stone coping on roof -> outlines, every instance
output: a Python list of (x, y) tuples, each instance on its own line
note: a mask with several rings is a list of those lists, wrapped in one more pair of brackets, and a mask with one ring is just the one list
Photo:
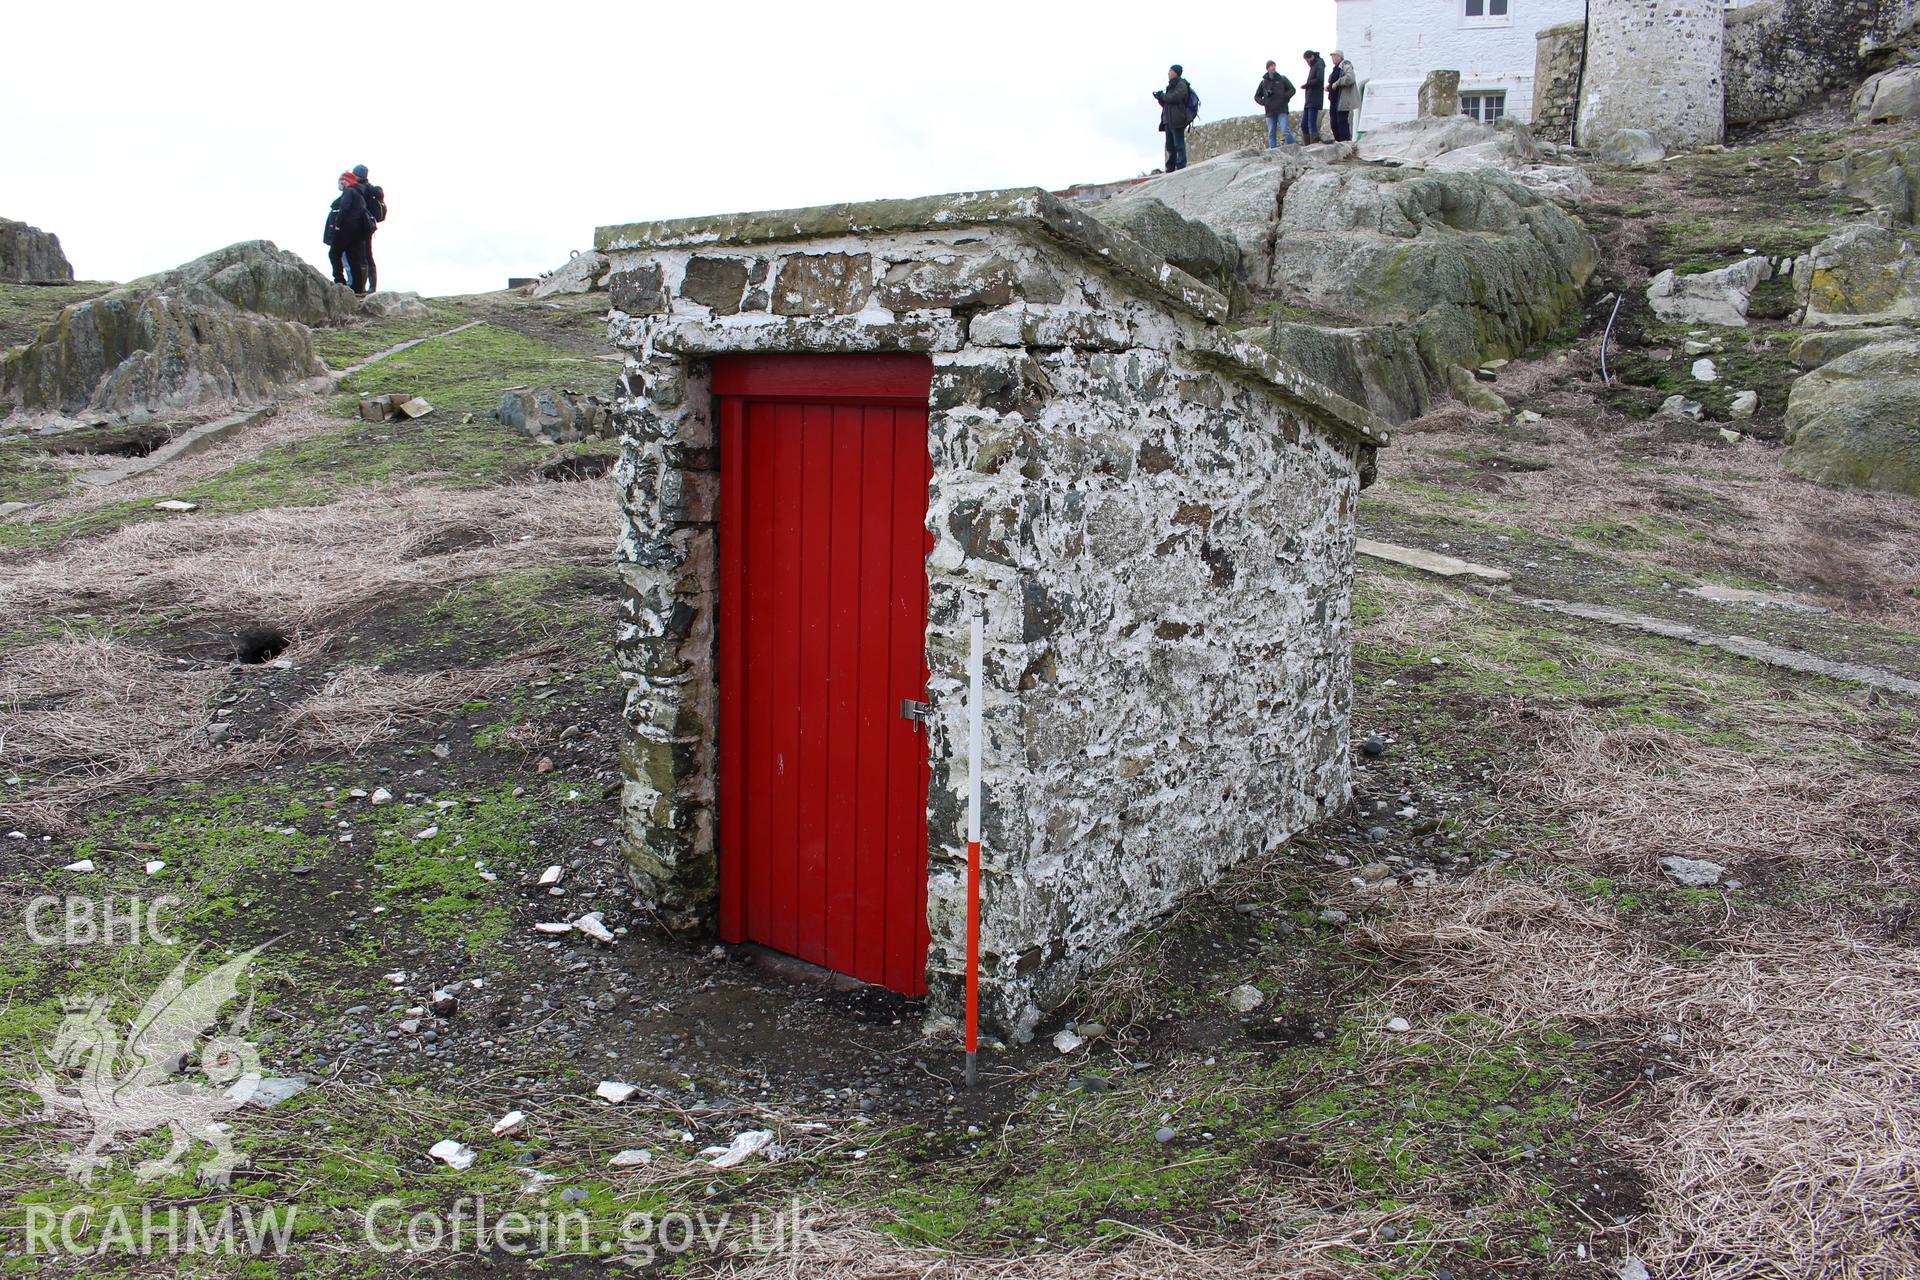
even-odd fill
[(602, 252), (708, 248), (950, 229), (971, 226), (1001, 226), (1048, 241), (1117, 273), (1174, 306), (1207, 322), (1215, 339), (1201, 352), (1256, 376), (1322, 424), (1373, 445), (1387, 445), (1390, 434), (1386, 423), (1368, 410), (1286, 368), (1263, 349), (1231, 337), (1221, 326), (1231, 313), (1228, 298), (1152, 253), (1137, 241), (1042, 188), (1034, 187), (835, 204), (796, 209), (733, 213), (597, 227), (593, 244)]

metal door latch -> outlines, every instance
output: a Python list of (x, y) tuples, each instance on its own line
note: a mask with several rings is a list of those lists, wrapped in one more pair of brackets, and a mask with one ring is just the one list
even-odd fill
[(924, 725), (929, 722), (932, 712), (932, 705), (928, 702), (903, 699), (900, 708), (901, 717)]

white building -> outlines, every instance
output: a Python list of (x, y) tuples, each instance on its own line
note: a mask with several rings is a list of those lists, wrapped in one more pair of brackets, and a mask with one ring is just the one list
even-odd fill
[(1356, 65), (1364, 90), (1358, 128), (1372, 128), (1416, 117), (1418, 89), (1430, 70), (1459, 70), (1462, 112), (1487, 121), (1508, 117), (1531, 120), (1537, 32), (1545, 27), (1585, 18), (1587, 0), (1336, 0), (1338, 45)]

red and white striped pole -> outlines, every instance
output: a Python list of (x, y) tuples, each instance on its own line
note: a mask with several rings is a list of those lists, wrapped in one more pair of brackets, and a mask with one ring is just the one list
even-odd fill
[(983, 657), (983, 612), (977, 604), (970, 621), (969, 688), (969, 787), (967, 837), (967, 883), (965, 1051), (965, 1083), (970, 1088), (977, 1085), (978, 1021), (978, 989), (980, 958), (980, 900), (981, 854), (980, 837)]

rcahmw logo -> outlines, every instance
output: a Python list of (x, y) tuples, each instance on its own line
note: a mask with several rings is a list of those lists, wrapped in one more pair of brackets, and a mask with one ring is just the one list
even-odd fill
[(293, 1206), (256, 1207), (227, 1205), (216, 1211), (210, 1206), (165, 1207), (115, 1205), (101, 1212), (86, 1204), (59, 1211), (48, 1206), (34, 1205), (27, 1207), (26, 1250), (28, 1254), (150, 1255), (175, 1254), (219, 1254), (243, 1256), (285, 1255), (294, 1231), (298, 1209)]
[(108, 1018), (105, 997), (65, 997), (66, 1015), (48, 1055), (48, 1068), (30, 1083), (57, 1121), (64, 1113), (92, 1124), (91, 1140), (63, 1160), (69, 1176), (88, 1186), (96, 1169), (112, 1162), (103, 1152), (116, 1137), (167, 1127), (173, 1140), (167, 1155), (136, 1166), (135, 1175), (142, 1183), (177, 1173), (196, 1139), (214, 1152), (197, 1170), (200, 1181), (225, 1185), (241, 1160), (220, 1117), (250, 1100), (262, 1077), (258, 1050), (245, 1035), (253, 1006), (252, 999), (224, 1029), (218, 1026), (222, 1009), (238, 995), (239, 978), (265, 944), (261, 944), (189, 984), (185, 976), (193, 955), (182, 959), (137, 1014), (124, 1039)]

